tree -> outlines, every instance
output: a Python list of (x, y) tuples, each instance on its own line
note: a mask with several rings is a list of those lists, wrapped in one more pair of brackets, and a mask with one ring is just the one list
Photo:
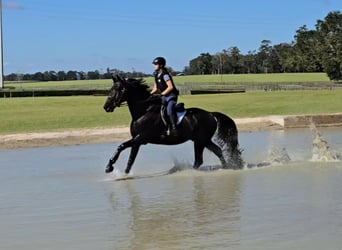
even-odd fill
[(222, 73), (225, 74), (231, 74), (233, 70), (232, 69), (229, 56), (228, 53), (228, 51), (224, 49), (220, 55), (220, 58), (222, 66)]
[(184, 74), (189, 75), (191, 74), (190, 66), (185, 66), (183, 70)]
[(43, 74), (43, 81), (56, 81), (57, 79), (57, 73), (54, 71), (45, 71)]
[(257, 72), (257, 68), (256, 59), (255, 51), (248, 51), (248, 54), (243, 57), (242, 61), (244, 68), (245, 73), (255, 73)]
[(10, 74), (6, 76), (5, 76), (4, 80), (9, 81), (18, 81), (18, 74), (14, 73), (12, 73)]
[(222, 74), (224, 73), (223, 66), (223, 61), (224, 57), (223, 53), (216, 53), (216, 54), (212, 56), (211, 65), (212, 63), (212, 70), (213, 72), (211, 73), (218, 74)]
[(228, 50), (224, 50), (226, 55), (227, 55), (229, 59), (230, 69), (231, 67), (231, 72), (229, 73), (236, 74), (241, 73), (242, 70), (240, 69), (242, 68), (241, 61), (241, 57), (240, 50), (235, 46), (228, 48)]
[(192, 74), (211, 74), (213, 69), (211, 61), (212, 61), (212, 56), (208, 53), (201, 53), (200, 56), (190, 61), (190, 70)]
[(39, 81), (43, 81), (44, 79), (44, 74), (40, 72), (37, 72), (33, 75), (32, 80)]
[(324, 69), (330, 79), (335, 81), (342, 80), (342, 12), (338, 11), (328, 13), (324, 20), (318, 20), (316, 25), (316, 29), (318, 33), (318, 37), (321, 51), (321, 55)]
[(57, 74), (57, 78), (59, 81), (63, 81), (66, 80), (66, 73), (63, 71), (58, 71)]
[(71, 70), (67, 72), (66, 76), (66, 80), (77, 80), (77, 72), (75, 71), (71, 71)]
[(280, 71), (278, 72), (294, 72), (295, 70), (294, 49), (293, 44), (286, 43), (283, 43), (273, 46), (273, 50), (275, 50), (278, 56)]
[(268, 73), (269, 73), (269, 69), (270, 65), (269, 59), (271, 52), (272, 47), (271, 46), (271, 41), (269, 40), (262, 40), (259, 48), (259, 52), (257, 55), (257, 62), (259, 70), (259, 72)]
[(269, 55), (268, 62), (270, 66), (270, 72), (273, 73), (280, 73), (281, 71), (280, 58), (279, 54), (275, 47), (273, 46), (271, 50)]
[(32, 79), (32, 75), (30, 74), (24, 74), (23, 79), (25, 81), (31, 81)]
[(320, 49), (318, 35), (317, 31), (307, 29), (306, 25), (302, 26), (296, 31), (294, 48), (297, 58), (297, 66), (300, 72), (318, 72), (322, 71), (322, 68), (320, 54)]
[(50, 81), (57, 81), (58, 79), (58, 77), (56, 71), (49, 71), (50, 79)]
[(90, 71), (87, 73), (88, 77), (88, 78), (93, 80), (94, 79), (100, 79), (100, 74), (98, 70), (94, 70), (96, 71)]

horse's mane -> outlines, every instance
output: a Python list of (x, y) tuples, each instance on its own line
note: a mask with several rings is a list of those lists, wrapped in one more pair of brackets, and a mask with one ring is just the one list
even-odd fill
[(160, 110), (161, 103), (161, 99), (159, 96), (155, 96), (151, 95), (149, 90), (150, 86), (147, 85), (143, 79), (128, 78), (127, 80), (126, 78), (126, 82), (133, 91), (135, 93), (139, 93), (146, 98), (144, 102), (147, 106), (148, 104), (148, 110), (150, 111), (154, 111), (159, 112)]
[(126, 84), (127, 82), (129, 86), (135, 89), (133, 90), (135, 91), (143, 92), (147, 92), (149, 93), (148, 89), (150, 88), (145, 82), (143, 79), (128, 78), (127, 80), (126, 78)]

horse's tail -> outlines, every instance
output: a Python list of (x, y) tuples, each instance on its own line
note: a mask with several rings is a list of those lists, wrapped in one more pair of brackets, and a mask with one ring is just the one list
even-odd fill
[(238, 136), (238, 132), (236, 124), (231, 118), (219, 112), (211, 112), (217, 120), (217, 124), (216, 141), (219, 145), (228, 158), (228, 164), (231, 165), (227, 167), (233, 167), (234, 169), (238, 169), (243, 168), (244, 163), (241, 157), (241, 151), (239, 148)]

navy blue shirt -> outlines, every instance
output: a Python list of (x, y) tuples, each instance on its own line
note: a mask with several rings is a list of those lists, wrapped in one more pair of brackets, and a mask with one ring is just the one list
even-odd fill
[(161, 93), (166, 89), (167, 89), (167, 84), (166, 82), (170, 80), (172, 82), (173, 88), (173, 89), (169, 94), (173, 93), (174, 94), (178, 95), (178, 91), (175, 86), (172, 78), (170, 74), (166, 71), (162, 71), (161, 73), (159, 72), (155, 72), (155, 80), (157, 87), (158, 91), (162, 92)]

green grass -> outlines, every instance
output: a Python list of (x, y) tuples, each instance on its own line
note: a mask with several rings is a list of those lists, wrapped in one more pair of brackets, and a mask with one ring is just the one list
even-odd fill
[(116, 110), (114, 115), (105, 112), (102, 107), (106, 97), (81, 96), (83, 97), (52, 97), (30, 98), (22, 98), (0, 99), (0, 114), (1, 118), (0, 127), (0, 133), (4, 134), (22, 132), (27, 132), (61, 130), (76, 128), (84, 128), (116, 126), (126, 126), (129, 122), (129, 118), (128, 111), (126, 107)]
[(254, 117), (272, 115), (308, 114), (329, 113), (333, 113), (342, 112), (342, 90), (336, 90), (332, 91), (328, 90), (324, 90), (316, 91), (287, 91), (265, 92), (251, 92), (232, 94), (201, 95), (187, 96), (181, 97), (180, 100), (185, 102), (187, 106), (194, 106), (203, 108), (210, 111), (219, 111), (229, 115), (234, 118), (249, 117)]
[(18, 89), (31, 89), (52, 88), (59, 88), (63, 89), (78, 88), (87, 88), (85, 89), (94, 88), (110, 88), (112, 84), (112, 80), (110, 79), (102, 79), (100, 80), (83, 80), (65, 81), (61, 81), (39, 82), (5, 82), (5, 87), (10, 87)]
[(205, 84), (214, 83), (238, 83), (242, 84), (255, 83), (300, 83), (300, 82), (304, 83), (313, 82), (317, 83), (322, 82), (329, 82), (329, 78), (327, 77), (325, 73), (283, 73), (279, 74), (240, 74), (232, 75), (234, 74), (226, 75), (206, 75), (184, 76), (179, 76), (174, 78), (177, 83), (207, 83)]
[[(4, 134), (25, 132), (54, 131), (71, 129), (101, 127), (120, 126), (125, 126), (129, 125), (130, 117), (127, 107), (122, 107), (115, 110), (114, 113), (106, 113), (102, 107), (107, 97), (79, 96), (77, 97), (52, 97), (30, 98), (8, 98), (0, 99), (0, 134)], [(342, 90), (318, 90), (314, 91), (288, 91), (266, 92), (250, 92), (235, 94), (200, 95), (192, 96), (189, 95), (181, 96), (179, 101), (185, 102), (186, 107), (199, 107), (211, 111), (219, 111), (229, 115), (233, 118), (262, 116), (269, 115), (310, 114), (342, 112)]]
[[(303, 83), (322, 83), (320, 84), (331, 83), (325, 73), (282, 73), (280, 74), (254, 74), (222, 75), (200, 75), (178, 76), (174, 76), (174, 80), (176, 84), (220, 84), (224, 83), (229, 84), (260, 84), (283, 83), (290, 83), (294, 84)], [(111, 79), (102, 79), (100, 80), (90, 80), (68, 81), (37, 82), (30, 82), (14, 83), (6, 82), (4, 87), (11, 87), (28, 89), (37, 88), (87, 88), (110, 88), (112, 81)], [(155, 80), (151, 77), (144, 78), (148, 84), (152, 84)]]

